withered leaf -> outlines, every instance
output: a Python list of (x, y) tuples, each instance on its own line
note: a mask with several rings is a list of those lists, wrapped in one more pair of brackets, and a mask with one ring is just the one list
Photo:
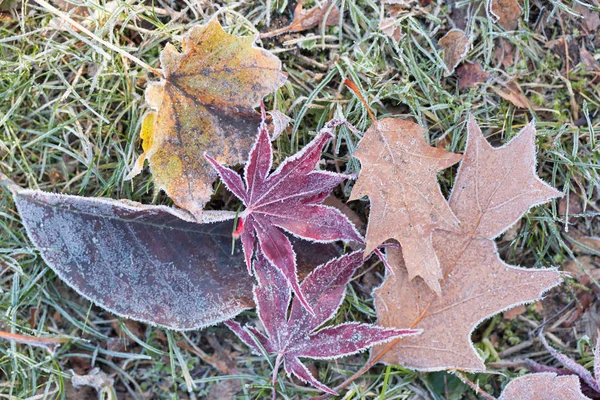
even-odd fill
[(374, 292), (379, 322), (382, 326), (421, 328), (425, 332), (417, 339), (409, 337), (389, 349), (379, 346), (374, 348), (372, 357), (377, 357), (381, 351), (380, 361), (422, 370), (458, 369), (474, 371), (485, 370), (485, 366), (470, 341), (471, 332), (485, 318), (519, 304), (535, 300), (545, 291), (561, 282), (562, 278), (555, 269), (526, 269), (508, 265), (500, 259), (493, 239), (517, 221), (532, 206), (543, 203), (562, 194), (541, 180), (536, 174), (535, 130), (533, 124), (527, 125), (516, 137), (503, 147), (492, 148), (472, 118), (468, 124), (468, 145), (449, 201), (450, 207), (460, 222), (460, 227), (433, 231), (433, 241), (444, 275), (441, 285), (441, 295), (437, 295), (419, 280), (410, 281), (406, 270), (402, 264), (402, 254), (396, 249), (389, 249), (390, 264), (395, 267), (394, 274), (389, 274), (383, 285)]
[(282, 28), (271, 31), (260, 35), (261, 38), (266, 38), (278, 35), (287, 32), (300, 32), (311, 29), (320, 24), (326, 19), (324, 22), (326, 26), (334, 26), (338, 24), (340, 20), (340, 12), (339, 10), (332, 0), (325, 0), (309, 10), (304, 9), (304, 5), (305, 1), (300, 1), (298, 2), (294, 11), (294, 17), (291, 24)]
[(286, 79), (281, 70), (281, 64), (277, 57), (253, 45), (255, 36), (237, 37), (225, 32), (217, 20), (213, 20), (207, 24), (193, 28), (183, 37), (181, 53), (170, 43), (163, 50), (160, 57), (164, 78), (158, 83), (149, 85), (146, 92), (147, 101), (155, 113), (145, 119), (143, 126), (144, 151), (129, 177), (139, 174), (144, 159), (148, 159), (156, 186), (166, 192), (177, 205), (189, 211), (197, 217), (201, 214), (203, 206), (210, 198), (216, 173), (203, 157), (204, 152), (210, 154), (227, 164), (243, 163), (252, 144), (256, 130), (260, 122), (260, 116), (254, 109), (263, 97), (283, 85)]
[(522, 9), (518, 0), (492, 0), (488, 2), (488, 11), (495, 21), (506, 30), (515, 30), (518, 26), (518, 20), (522, 12)]
[[(12, 188), (18, 210), (31, 240), (39, 249), (43, 258), (61, 279), (83, 296), (117, 315), (179, 330), (197, 329), (229, 319), (243, 310), (253, 306), (252, 291), (253, 280), (248, 277), (242, 252), (239, 247), (231, 255), (231, 235), (233, 221), (198, 224), (186, 213), (176, 209), (162, 206), (147, 206), (135, 202), (62, 195)], [(299, 269), (304, 274), (315, 266), (338, 254), (331, 246), (312, 244), (310, 254), (301, 243), (297, 243)], [(215, 220), (232, 215), (222, 212), (204, 212), (203, 217), (207, 220), (213, 216)]]
[(447, 70), (444, 72), (444, 76), (451, 76), (457, 66), (467, 54), (471, 46), (471, 40), (462, 30), (456, 29), (452, 29), (437, 42), (443, 51), (443, 59)]
[(489, 74), (483, 70), (479, 62), (475, 63), (466, 62), (456, 69), (456, 73), (458, 80), (458, 86), (459, 90), (466, 88), (476, 88), (478, 84), (485, 82), (489, 78)]
[(71, 369), (72, 376), (71, 380), (74, 388), (78, 388), (82, 387), (87, 386), (94, 388), (99, 393), (103, 388), (110, 387), (114, 386), (114, 380), (107, 375), (107, 374), (96, 367), (86, 374), (84, 375), (79, 375), (72, 370)]
[(392, 18), (385, 18), (381, 20), (379, 27), (380, 30), (395, 41), (398, 42), (404, 37), (404, 35), (401, 30), (400, 26), (396, 25), (397, 18), (390, 17)]
[(560, 376), (555, 373), (546, 372), (526, 375), (520, 377), (512, 380), (505, 388), (499, 400), (591, 400), (581, 392), (579, 380), (576, 376), (572, 375)]
[(493, 90), (501, 97), (510, 102), (517, 107), (522, 108), (530, 108), (531, 106), (529, 101), (522, 92), (519, 84), (518, 84), (514, 79), (504, 83), (501, 83), (499, 87), (492, 87)]
[(361, 162), (361, 172), (350, 197), (351, 201), (368, 195), (371, 203), (371, 208), (367, 230), (365, 255), (369, 253), (388, 239), (395, 239), (402, 245), (410, 279), (419, 276), (436, 292), (440, 291), (439, 281), (442, 277), (439, 263), (432, 245), (432, 230), (439, 225), (458, 228), (458, 221), (450, 209), (437, 184), (437, 173), (459, 161), (463, 156), (427, 145), (424, 136), (425, 130), (414, 122), (391, 118), (386, 118), (373, 124), (366, 133), (354, 154)]
[(494, 51), (494, 57), (497, 63), (506, 68), (514, 64), (514, 62), (517, 51), (516, 47), (510, 42), (504, 38), (500, 38), (496, 47)]
[(555, 372), (562, 375), (567, 374), (576, 375), (579, 379), (584, 393), (597, 397), (600, 393), (600, 336), (596, 341), (596, 345), (594, 351), (594, 374), (590, 373), (586, 368), (578, 363), (574, 360), (552, 348), (547, 342), (543, 335), (539, 335), (540, 341), (549, 353), (561, 363), (567, 369), (558, 369), (554, 367), (549, 367), (536, 363), (535, 361), (529, 360), (530, 369), (535, 370), (540, 369), (540, 372)]
[(584, 5), (580, 3), (575, 3), (573, 10), (581, 14), (580, 24), (584, 31), (589, 34), (593, 33), (599, 29), (600, 23), (600, 12), (592, 9), (588, 6)]
[(585, 70), (588, 71), (599, 71), (600, 69), (600, 64), (590, 52), (583, 46), (581, 46), (580, 51), (580, 59), (585, 66)]
[(286, 130), (289, 125), (293, 120), (293, 119), (282, 113), (276, 110), (268, 112), (271, 118), (271, 123), (269, 127), (270, 137), (271, 141), (275, 140)]

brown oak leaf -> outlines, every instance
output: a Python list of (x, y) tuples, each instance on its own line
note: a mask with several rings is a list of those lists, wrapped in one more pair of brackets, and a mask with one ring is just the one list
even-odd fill
[(354, 156), (361, 161), (361, 172), (352, 192), (350, 200), (368, 196), (371, 203), (370, 221), (367, 229), (365, 254), (369, 254), (379, 245), (389, 239), (395, 239), (402, 245), (410, 279), (419, 276), (435, 291), (439, 293), (440, 289), (439, 281), (442, 277), (441, 269), (432, 244), (432, 230), (441, 223), (445, 226), (458, 227), (458, 222), (451, 211), (439, 188), (436, 177), (438, 172), (458, 162), (463, 156), (428, 145), (424, 137), (425, 130), (414, 122), (391, 118), (386, 118), (373, 124), (359, 144)]
[(264, 96), (274, 91), (285, 83), (286, 77), (281, 71), (281, 61), (267, 51), (253, 46), (255, 36), (239, 37), (226, 33), (217, 20), (213, 19), (207, 24), (193, 28), (183, 37), (181, 53), (171, 43), (165, 47), (160, 57), (164, 78), (159, 83), (151, 84), (146, 90), (146, 100), (155, 112), (148, 115), (144, 121), (142, 132), (144, 154), (140, 156), (129, 177), (135, 176), (140, 172), (144, 159), (148, 159), (156, 186), (165, 191), (179, 207), (186, 209), (197, 217), (201, 214), (203, 206), (212, 196), (212, 183), (217, 175), (202, 155), (206, 153), (227, 164), (235, 164), (244, 162), (255, 137), (261, 115), (254, 110)]
[(447, 70), (444, 72), (444, 76), (451, 76), (456, 67), (467, 54), (471, 46), (471, 40), (462, 30), (456, 29), (452, 29), (443, 37), (437, 42), (443, 51), (443, 59)]
[(485, 370), (485, 365), (471, 343), (470, 336), (475, 327), (486, 318), (516, 305), (535, 300), (545, 291), (563, 281), (556, 269), (526, 269), (505, 264), (499, 257), (494, 239), (517, 221), (532, 206), (543, 203), (562, 194), (543, 182), (536, 174), (535, 130), (533, 124), (527, 125), (516, 137), (503, 147), (493, 148), (485, 139), (473, 118), (468, 124), (468, 145), (449, 201), (450, 207), (460, 222), (460, 228), (446, 228), (434, 231), (433, 241), (444, 275), (441, 285), (441, 295), (437, 295), (419, 280), (411, 281), (402, 262), (402, 255), (398, 249), (389, 249), (389, 262), (395, 270), (374, 294), (380, 325), (388, 327), (402, 327), (421, 328), (424, 332), (418, 339), (406, 338), (401, 342), (374, 348), (372, 359), (422, 370), (459, 369), (473, 371)]
[(514, 379), (507, 385), (499, 399), (500, 400), (588, 400), (590, 399), (581, 392), (580, 383), (578, 377), (574, 375), (561, 376), (554, 373), (547, 372), (526, 375)]

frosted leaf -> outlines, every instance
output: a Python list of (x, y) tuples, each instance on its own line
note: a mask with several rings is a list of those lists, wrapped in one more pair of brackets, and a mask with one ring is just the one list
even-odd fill
[(581, 391), (578, 377), (574, 375), (566, 376), (560, 376), (554, 373), (538, 373), (527, 375), (514, 379), (507, 385), (499, 399), (500, 400), (590, 400)]
[(439, 293), (442, 274), (438, 259), (433, 248), (432, 231), (441, 226), (458, 227), (458, 222), (449, 207), (437, 183), (437, 173), (461, 160), (462, 156), (429, 145), (424, 138), (425, 130), (414, 122), (392, 118), (385, 118), (373, 124), (360, 142), (354, 154), (361, 162), (361, 172), (350, 197), (353, 200), (368, 196), (371, 203), (371, 209), (366, 237), (367, 244), (365, 254), (368, 254), (388, 239), (396, 239), (402, 246), (407, 269), (411, 279), (420, 276), (430, 288)]
[(249, 272), (256, 240), (261, 251), (269, 262), (282, 271), (288, 283), (305, 307), (310, 308), (300, 290), (294, 249), (282, 230), (288, 232), (296, 237), (322, 243), (343, 240), (352, 240), (363, 243), (363, 239), (349, 220), (338, 209), (324, 205), (323, 201), (336, 186), (352, 176), (332, 172), (315, 170), (320, 159), (323, 147), (333, 137), (332, 130), (339, 122), (332, 121), (308, 144), (299, 152), (283, 161), (275, 171), (271, 172), (273, 160), (273, 151), (266, 125), (263, 121), (259, 129), (255, 143), (249, 154), (244, 173), (244, 180), (234, 171), (225, 167), (208, 155), (204, 155), (219, 174), (226, 187), (244, 203), (246, 210), (240, 214), (240, 222), (236, 231), (241, 240)]
[(505, 146), (494, 148), (485, 139), (475, 121), (471, 119), (468, 124), (467, 146), (448, 204), (460, 223), (458, 227), (438, 227), (433, 231), (432, 243), (440, 264), (444, 279), (440, 283), (440, 293), (434, 292), (422, 279), (411, 280), (408, 262), (399, 249), (388, 249), (389, 263), (394, 271), (374, 293), (379, 324), (388, 327), (408, 326), (423, 329), (424, 333), (417, 338), (409, 337), (391, 347), (375, 346), (371, 356), (380, 362), (403, 365), (410, 368), (428, 371), (450, 369), (477, 371), (485, 370), (485, 364), (471, 343), (471, 333), (480, 322), (499, 312), (539, 298), (545, 291), (562, 282), (562, 278), (556, 269), (529, 269), (508, 265), (501, 260), (493, 239), (511, 226), (532, 206), (546, 202), (562, 194), (537, 177), (536, 168), (535, 128), (531, 123)]
[[(237, 247), (235, 253), (231, 255), (231, 232), (234, 224), (231, 219), (219, 222), (199, 224), (188, 214), (179, 210), (163, 206), (148, 206), (133, 202), (60, 195), (36, 191), (15, 189), (13, 193), (20, 214), (31, 240), (39, 249), (44, 259), (61, 279), (83, 296), (117, 315), (177, 330), (197, 329), (226, 320), (253, 306), (252, 288), (253, 280), (248, 277), (241, 248)], [(314, 253), (301, 252), (309, 257), (300, 257), (299, 262), (305, 270), (335, 255), (333, 248), (323, 246)], [(231, 217), (229, 213), (205, 212), (201, 217), (216, 220)]]
[(363, 252), (357, 252), (340, 257), (318, 267), (303, 280), (301, 289), (314, 313), (309, 312), (296, 296), (291, 301), (291, 310), (288, 318), (287, 312), (291, 297), (291, 292), (281, 271), (271, 265), (260, 250), (253, 265), (259, 283), (254, 290), (259, 315), (265, 330), (266, 336), (250, 326), (242, 327), (239, 323), (232, 321), (225, 322), (245, 343), (260, 354), (261, 347), (269, 353), (277, 354), (277, 360), (273, 373), (274, 382), (278, 371), (279, 363), (283, 361), (285, 371), (314, 386), (328, 393), (336, 393), (314, 378), (297, 357), (307, 357), (315, 359), (332, 359), (360, 352), (376, 344), (404, 336), (418, 334), (419, 330), (403, 329), (387, 329), (370, 324), (350, 323), (318, 329), (338, 311), (345, 294), (345, 288), (355, 271), (363, 262)]

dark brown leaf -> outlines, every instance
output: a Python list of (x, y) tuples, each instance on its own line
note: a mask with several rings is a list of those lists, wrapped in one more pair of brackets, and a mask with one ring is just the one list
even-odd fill
[[(29, 190), (16, 190), (12, 187), (18, 210), (32, 242), (39, 248), (44, 259), (57, 275), (84, 297), (120, 316), (179, 330), (197, 329), (229, 319), (245, 309), (253, 307), (252, 294), (253, 279), (248, 275), (240, 246), (231, 254), (232, 221), (198, 224), (186, 213), (164, 206), (148, 206), (132, 202), (61, 195)], [(309, 253), (315, 266), (335, 255), (329, 248), (324, 246)], [(298, 245), (299, 267), (306, 271), (306, 251)], [(203, 218), (229, 215), (204, 212)]]
[(466, 62), (456, 69), (456, 74), (458, 78), (458, 89), (471, 88), (476, 88), (478, 84), (485, 82), (489, 78), (489, 74), (482, 69), (480, 63), (474, 63)]
[(577, 3), (574, 7), (575, 11), (581, 14), (580, 24), (584, 31), (589, 34), (594, 32), (599, 29), (600, 23), (600, 12), (592, 10), (588, 7), (584, 6), (583, 4)]

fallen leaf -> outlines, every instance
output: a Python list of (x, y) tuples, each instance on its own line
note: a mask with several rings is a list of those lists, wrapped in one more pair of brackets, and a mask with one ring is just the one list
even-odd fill
[(494, 56), (497, 63), (501, 64), (505, 68), (506, 68), (514, 64), (515, 55), (516, 51), (516, 47), (510, 42), (500, 37), (499, 41), (499, 45), (495, 48), (494, 52)]
[(521, 90), (520, 85), (514, 80), (512, 80), (507, 82), (501, 83), (499, 87), (491, 87), (499, 96), (508, 101), (518, 108), (530, 108), (531, 106), (529, 101), (523, 94)]
[(80, 375), (76, 374), (73, 370), (70, 371), (72, 375), (71, 381), (74, 388), (76, 389), (87, 386), (92, 388), (99, 392), (108, 387), (113, 387), (115, 381), (97, 367), (85, 375)]
[(560, 58), (563, 64), (563, 69), (566, 70), (566, 66), (569, 65), (573, 66), (578, 64), (580, 61), (578, 40), (574, 40), (574, 38), (569, 35), (563, 36), (553, 40), (546, 42), (544, 46), (549, 49)]
[(563, 365), (566, 369), (560, 369), (539, 364), (533, 360), (528, 360), (528, 368), (537, 372), (554, 372), (561, 375), (572, 375), (577, 376), (583, 392), (595, 398), (600, 394), (600, 364), (600, 340), (597, 339), (594, 351), (594, 362), (593, 366), (594, 376), (586, 368), (564, 354), (560, 353), (548, 344), (543, 334), (539, 334), (539, 339), (542, 344), (549, 353)]
[(443, 37), (437, 42), (443, 51), (443, 59), (447, 70), (444, 72), (444, 76), (451, 76), (457, 66), (467, 54), (471, 46), (471, 40), (462, 30), (456, 29), (452, 29)]
[[(229, 319), (243, 310), (253, 307), (252, 282), (245, 271), (243, 254), (238, 247), (232, 255), (231, 242), (232, 221), (199, 224), (189, 215), (179, 210), (162, 206), (148, 206), (133, 202), (52, 194), (39, 191), (23, 190), (12, 185), (15, 200), (24, 225), (32, 242), (37, 246), (46, 262), (62, 280), (86, 298), (117, 315), (178, 330), (197, 329)], [(299, 268), (303, 273), (337, 254), (330, 246), (311, 244), (310, 253), (302, 243), (297, 243)], [(228, 212), (204, 212), (205, 220), (232, 217)]]
[(371, 324), (349, 323), (317, 329), (334, 316), (340, 306), (345, 295), (345, 289), (354, 272), (363, 262), (363, 254), (359, 251), (333, 260), (316, 268), (302, 283), (301, 289), (315, 314), (310, 314), (296, 296), (292, 301), (290, 288), (286, 283), (286, 278), (279, 269), (273, 267), (262, 253), (258, 252), (254, 267), (259, 284), (254, 290), (258, 313), (266, 334), (250, 326), (243, 327), (235, 321), (229, 321), (225, 324), (247, 345), (261, 355), (263, 349), (270, 354), (277, 354), (273, 374), (274, 385), (281, 361), (288, 376), (292, 374), (319, 389), (331, 394), (337, 394), (314, 377), (298, 358), (325, 359), (333, 359), (360, 352), (377, 343), (381, 343), (396, 338), (417, 334), (419, 331), (407, 329), (386, 329)]
[(323, 204), (339, 209), (353, 224), (362, 234), (366, 229), (366, 224), (361, 217), (344, 202), (333, 195), (329, 195), (323, 202)]
[[(580, 256), (575, 259), (570, 260), (562, 269), (579, 283), (580, 287), (575, 287), (575, 295), (576, 299), (572, 311), (567, 319), (560, 325), (565, 328), (570, 328), (587, 312), (597, 299), (600, 294), (600, 286), (596, 283), (600, 281), (600, 269), (595, 266), (593, 257), (589, 256)], [(595, 333), (589, 337), (596, 337)]]
[(236, 379), (229, 379), (214, 383), (210, 388), (208, 395), (206, 399), (209, 400), (233, 400), (239, 397), (235, 395), (243, 389), (242, 380)]
[(573, 322), (573, 327), (577, 333), (577, 337), (581, 337), (586, 335), (594, 341), (598, 339), (600, 332), (598, 328), (600, 325), (600, 304), (597, 300), (597, 298), (594, 298), (589, 308)]
[(506, 30), (512, 31), (517, 29), (518, 25), (518, 20), (522, 13), (522, 9), (518, 0), (492, 0), (488, 2), (488, 10), (493, 20)]
[(56, 0), (52, 2), (61, 10), (67, 12), (70, 16), (76, 15), (84, 18), (89, 16), (89, 11), (88, 7), (79, 5), (63, 0)]
[(586, 236), (582, 236), (581, 234), (574, 238), (573, 242), (574, 246), (574, 251), (581, 254), (596, 254), (600, 252), (600, 237)]
[(270, 136), (271, 142), (275, 140), (286, 130), (289, 125), (293, 120), (293, 119), (282, 113), (276, 110), (274, 110), (267, 113), (271, 116), (271, 124), (269, 125), (270, 131)]
[(447, 369), (458, 369), (470, 371), (483, 371), (486, 367), (470, 341), (472, 331), (484, 319), (514, 306), (535, 300), (545, 291), (563, 281), (559, 272), (553, 269), (526, 269), (508, 265), (500, 259), (493, 239), (517, 221), (532, 206), (543, 203), (562, 194), (546, 184), (536, 175), (535, 130), (533, 124), (529, 124), (509, 143), (499, 148), (493, 148), (485, 139), (475, 121), (471, 118), (468, 124), (467, 148), (449, 200), (450, 207), (460, 222), (460, 227), (434, 231), (433, 241), (444, 276), (441, 286), (441, 295), (437, 295), (421, 281), (410, 281), (402, 262), (402, 255), (398, 249), (388, 249), (389, 261), (394, 268), (394, 274), (388, 274), (386, 281), (374, 293), (379, 324), (388, 327), (406, 326), (423, 329), (424, 333), (417, 338), (408, 337), (390, 348), (375, 346), (371, 357), (385, 363), (402, 365), (410, 368), (429, 371)]
[(384, 34), (393, 39), (394, 41), (399, 42), (404, 36), (399, 25), (396, 24), (397, 18), (385, 18), (380, 21), (379, 28)]
[(468, 4), (453, 2), (448, 4), (448, 9), (449, 15), (451, 22), (451, 26), (461, 30), (465, 31), (473, 15), (472, 7)]
[(546, 372), (526, 375), (512, 380), (505, 388), (502, 394), (498, 400), (591, 400), (581, 392), (579, 380), (575, 375), (560, 376), (555, 373)]
[[(83, 386), (79, 388), (75, 388), (70, 380), (64, 380), (64, 386), (62, 389), (57, 386), (57, 393), (60, 388), (61, 390), (59, 396), (63, 396), (64, 398), (69, 400), (73, 399), (80, 400), (98, 400), (99, 396), (97, 392), (92, 388), (88, 386)], [(38, 393), (42, 396), (39, 398), (48, 398), (48, 394), (44, 393), (44, 389), (40, 389)]]
[(588, 71), (596, 71), (600, 70), (600, 65), (593, 55), (583, 46), (580, 49), (580, 59), (583, 63), (585, 66), (585, 70)]
[(262, 123), (254, 146), (250, 152), (244, 171), (244, 182), (236, 172), (225, 167), (207, 154), (206, 157), (216, 170), (228, 189), (243, 202), (246, 208), (239, 216), (235, 234), (240, 236), (248, 269), (251, 273), (251, 259), (254, 253), (255, 242), (258, 238), (260, 250), (272, 264), (282, 271), (287, 281), (301, 302), (306, 304), (298, 282), (294, 249), (286, 236), (282, 233), (281, 228), (297, 237), (317, 242), (331, 242), (341, 240), (363, 241), (361, 236), (349, 220), (338, 209), (321, 204), (334, 188), (343, 181), (353, 177), (346, 175), (324, 171), (314, 170), (320, 159), (323, 147), (333, 136), (332, 129), (338, 123), (334, 121), (327, 124), (323, 130), (297, 154), (284, 160), (274, 172), (270, 173), (273, 160), (273, 151), (266, 126)]
[(583, 205), (580, 196), (576, 193), (572, 192), (567, 196), (561, 198), (558, 204), (558, 213), (559, 217), (565, 221), (565, 224), (571, 223), (572, 224), (576, 222), (578, 218), (577, 215), (583, 213)]
[(237, 37), (226, 33), (217, 20), (213, 20), (207, 24), (193, 28), (183, 37), (181, 54), (171, 43), (165, 47), (160, 57), (164, 78), (158, 83), (150, 84), (146, 91), (146, 100), (155, 113), (143, 126), (144, 151), (128, 178), (137, 175), (145, 158), (149, 161), (155, 185), (166, 192), (178, 206), (190, 211), (196, 217), (200, 216), (203, 206), (210, 198), (216, 174), (203, 157), (204, 152), (218, 157), (220, 161), (229, 164), (242, 163), (251, 147), (256, 130), (260, 122), (260, 115), (253, 110), (263, 97), (283, 85), (286, 79), (281, 70), (281, 62), (270, 53), (253, 45), (255, 36)]
[(466, 88), (476, 88), (478, 84), (483, 83), (489, 78), (489, 74), (483, 70), (479, 63), (474, 63), (466, 62), (456, 69), (456, 73), (458, 80), (458, 89), (460, 90)]
[(439, 280), (443, 277), (432, 243), (432, 231), (438, 225), (458, 227), (458, 221), (454, 216), (442, 194), (437, 181), (438, 172), (458, 162), (462, 156), (428, 145), (424, 137), (425, 130), (414, 122), (391, 118), (386, 118), (373, 124), (365, 134), (354, 154), (361, 162), (361, 172), (349, 199), (354, 201), (368, 195), (371, 203), (371, 208), (367, 230), (365, 254), (369, 254), (382, 243), (389, 239), (395, 239), (401, 244), (410, 279), (420, 276), (430, 288), (439, 293), (440, 289)]
[(591, 34), (598, 30), (600, 23), (600, 12), (592, 10), (584, 5), (579, 3), (576, 3), (573, 10), (581, 14), (580, 24), (583, 29), (585, 33)]
[[(216, 223), (196, 224), (190, 216), (169, 207), (143, 205), (138, 203), (54, 194), (37, 191), (23, 190), (14, 195), (18, 210), (31, 240), (41, 251), (45, 261), (61, 279), (83, 296), (117, 315), (179, 330), (196, 329), (223, 321), (252, 306), (251, 290), (252, 282), (247, 277), (243, 267), (243, 257), (239, 249), (232, 256), (230, 233), (232, 229), (232, 220)], [(203, 216), (207, 219), (211, 214), (207, 212)]]
[(502, 241), (509, 242), (511, 242), (517, 238), (522, 228), (522, 224), (521, 221), (518, 221), (504, 232), (502, 237)]
[(325, 26), (334, 26), (338, 24), (340, 20), (340, 12), (333, 0), (327, 0), (318, 3), (315, 7), (308, 10), (304, 9), (304, 5), (305, 1), (299, 1), (296, 6), (292, 23), (288, 26), (265, 33), (259, 35), (262, 38), (266, 38), (278, 35), (287, 32), (300, 32), (311, 29), (322, 23), (325, 18)]

